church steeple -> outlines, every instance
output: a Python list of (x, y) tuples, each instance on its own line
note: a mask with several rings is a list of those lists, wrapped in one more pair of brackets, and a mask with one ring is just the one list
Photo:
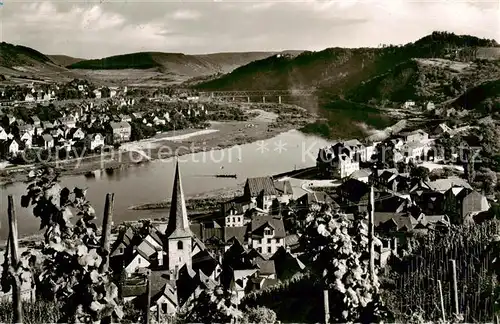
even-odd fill
[(192, 237), (192, 233), (190, 229), (187, 213), (187, 211), (181, 180), (179, 165), (178, 161), (176, 161), (176, 168), (173, 187), (171, 204), (169, 218), (166, 233), (167, 238), (170, 239)]

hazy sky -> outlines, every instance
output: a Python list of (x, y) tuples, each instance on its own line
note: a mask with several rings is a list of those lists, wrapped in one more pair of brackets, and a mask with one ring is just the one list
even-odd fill
[(64, 54), (76, 57), (95, 58), (118, 54), (141, 51), (154, 51), (196, 53), (205, 53), (226, 51), (263, 51), (293, 49), (319, 50), (333, 46), (346, 47), (375, 46), (382, 43), (401, 44), (416, 40), (434, 30), (447, 31), (495, 39), (500, 42), (500, 9), (498, 0), (472, 1), (450, 0), (422, 0), (418, 1), (400, 0), (347, 0), (325, 1), (314, 0), (264, 1), (189, 0), (121, 1), (104, 0), (100, 1), (43, 0), (35, 1), (5, 0), (0, 8), (0, 36), (2, 41), (30, 46), (46, 54)]

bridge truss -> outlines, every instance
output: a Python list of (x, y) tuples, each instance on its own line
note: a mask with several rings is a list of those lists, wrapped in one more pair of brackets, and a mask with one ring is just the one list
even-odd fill
[(219, 98), (230, 97), (258, 97), (272, 96), (276, 97), (281, 96), (292, 96), (296, 97), (301, 96), (315, 96), (315, 90), (295, 90), (253, 90), (231, 91), (221, 91), (203, 92), (199, 92), (200, 97), (215, 97)]

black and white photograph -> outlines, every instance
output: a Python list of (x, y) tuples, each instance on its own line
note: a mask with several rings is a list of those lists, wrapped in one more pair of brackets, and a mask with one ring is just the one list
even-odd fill
[(336, 323), (500, 323), (500, 29), (500, 0), (0, 0), (0, 323), (170, 324), (213, 323), (235, 324)]

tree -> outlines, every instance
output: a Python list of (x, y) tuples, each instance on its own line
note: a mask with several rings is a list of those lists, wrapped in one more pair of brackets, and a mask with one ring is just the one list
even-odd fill
[(305, 248), (312, 263), (313, 270), (324, 284), (330, 291), (331, 304), (335, 305), (332, 315), (332, 321), (339, 322), (377, 322), (382, 318), (388, 316), (387, 310), (380, 300), (378, 274), (378, 267), (376, 267), (374, 277), (370, 278), (369, 268), (368, 229), (364, 219), (364, 215), (358, 215), (353, 222), (344, 215), (334, 215), (326, 209), (319, 212), (311, 212), (307, 219), (308, 223), (303, 239)]
[(426, 180), (428, 179), (430, 174), (430, 170), (428, 168), (421, 166), (417, 166), (419, 167), (412, 168), (410, 172), (410, 176), (413, 178), (417, 178), (419, 179)]
[(457, 152), (461, 144), (461, 140), (460, 136), (455, 136), (451, 137), (449, 134), (445, 133), (439, 140), (439, 144), (440, 144), (437, 148), (437, 149), (442, 151), (443, 153), (444, 161), (449, 162), (453, 161), (453, 157), (452, 154)]
[(184, 313), (179, 316), (184, 321), (190, 323), (228, 323), (235, 319), (242, 319), (242, 312), (236, 309), (236, 303), (232, 294), (221, 286), (218, 286), (213, 288), (208, 288), (202, 291), (198, 297), (189, 302)]
[(249, 308), (245, 310), (241, 323), (247, 324), (254, 323), (275, 323), (277, 318), (276, 313), (272, 310), (266, 307), (260, 306), (255, 307), (257, 308)]
[(377, 145), (376, 150), (377, 165), (379, 169), (389, 168), (393, 168), (395, 166), (394, 159), (394, 153), (395, 149), (394, 144), (391, 143), (393, 142), (385, 142)]
[(498, 182), (497, 175), (497, 174), (490, 169), (488, 168), (482, 168), (477, 172), (476, 177), (476, 182), (477, 186), (485, 191), (485, 193), (489, 194), (493, 193)]
[[(87, 323), (94, 322), (113, 315), (119, 318), (123, 315), (122, 310), (118, 303), (118, 288), (112, 281), (112, 273), (102, 271), (103, 253), (100, 247), (97, 227), (93, 222), (96, 213), (86, 198), (86, 191), (78, 188), (71, 190), (61, 187), (58, 181), (58, 175), (53, 169), (45, 168), (37, 171), (33, 182), (28, 185), (28, 193), (21, 198), (21, 205), (26, 208), (33, 207), (33, 213), (41, 222), (40, 229), (45, 229), (44, 244), (41, 252), (45, 258), (40, 260), (37, 287), (44, 297), (50, 300), (56, 300), (62, 304), (63, 322), (72, 322)], [(78, 218), (74, 225), (70, 220), (74, 218)], [(26, 257), (32, 258), (29, 252)]]

